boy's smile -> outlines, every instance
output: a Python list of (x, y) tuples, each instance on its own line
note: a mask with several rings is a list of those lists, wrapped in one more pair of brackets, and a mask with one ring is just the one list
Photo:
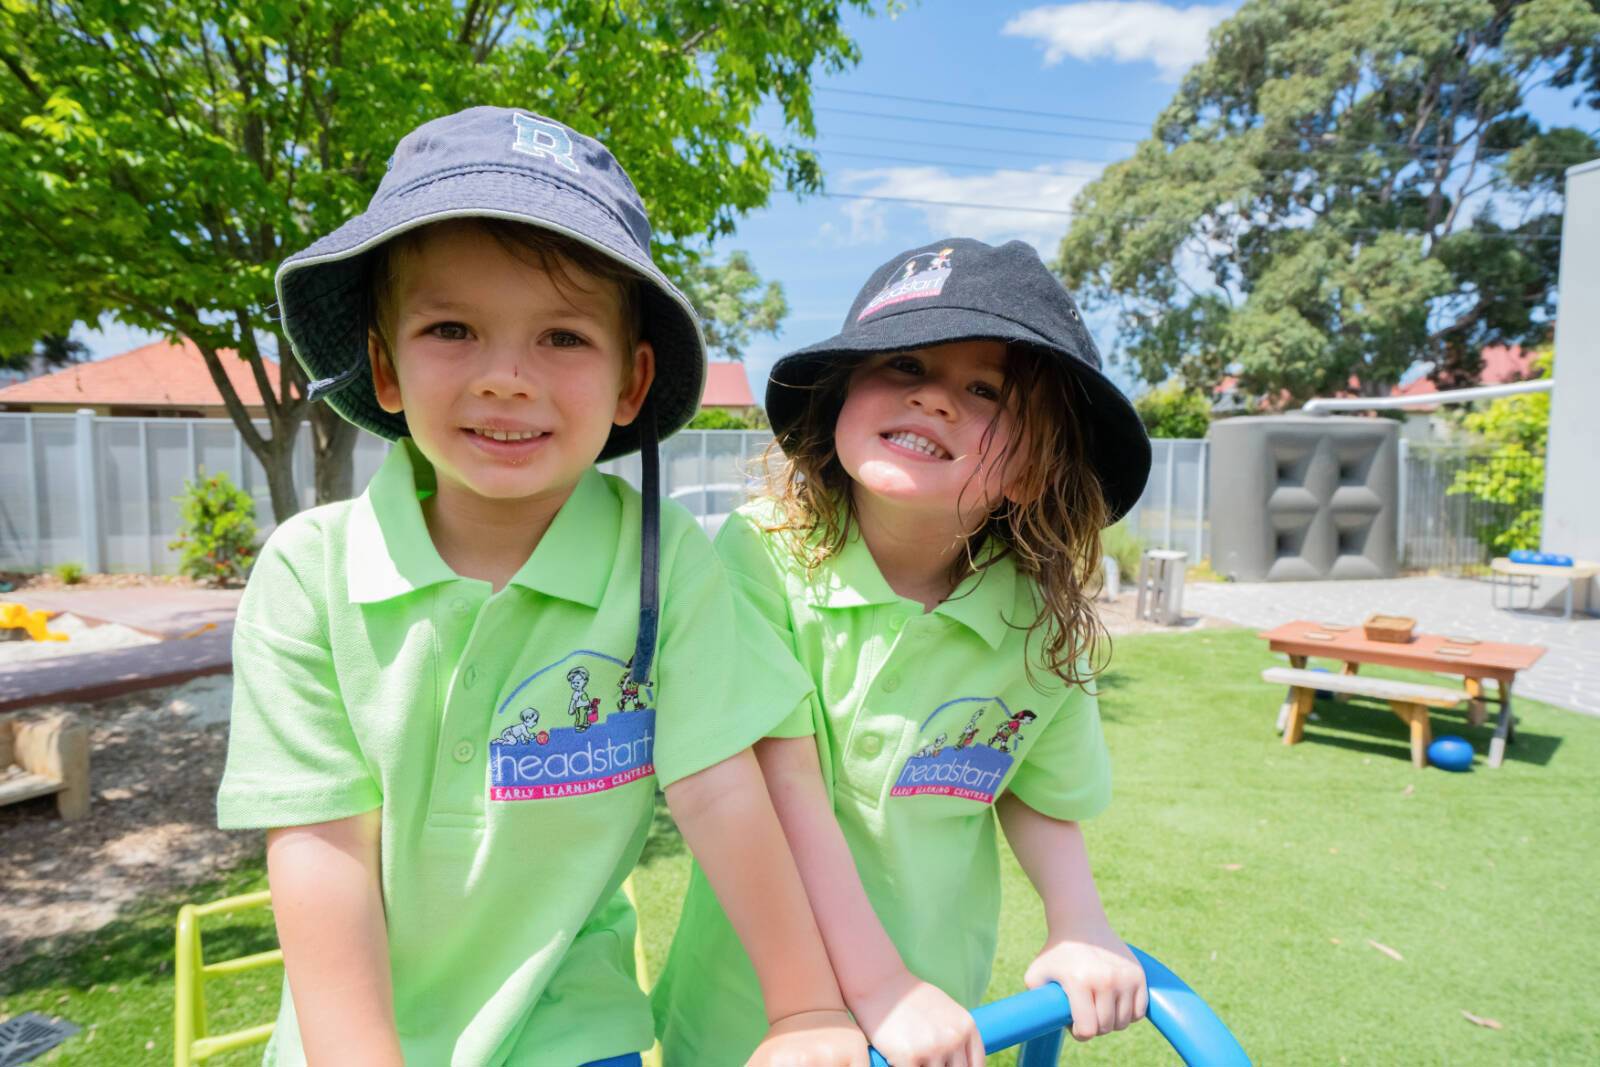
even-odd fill
[(566, 277), (555, 277), (507, 247), (482, 227), (465, 222), (435, 227), (395, 262), (392, 359), (375, 336), (371, 347), (374, 382), (380, 404), (388, 411), (404, 411), (415, 444), (434, 466), (439, 484), (437, 507), (456, 502), (540, 503), (553, 514), (599, 455), (614, 425), (626, 425), (636, 416), (653, 376), (653, 352), (643, 341), (630, 350), (617, 287), (564, 263)]
[(1005, 346), (1002, 342), (982, 340), (945, 344), (926, 349), (872, 356), (852, 375), (836, 425), (835, 440), (840, 462), (857, 487), (857, 507), (888, 508), (897, 512), (923, 512), (943, 524), (985, 515), (1004, 497), (1005, 481), (996, 465), (1013, 432), (1014, 415), (999, 408), (1005, 377)]

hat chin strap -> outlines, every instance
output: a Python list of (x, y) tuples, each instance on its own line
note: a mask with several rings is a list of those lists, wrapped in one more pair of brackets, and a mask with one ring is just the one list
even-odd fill
[(657, 426), (652, 398), (648, 394), (637, 419), (640, 441), (642, 506), (640, 598), (639, 624), (630, 674), (635, 683), (648, 682), (656, 648), (659, 614), (660, 494)]

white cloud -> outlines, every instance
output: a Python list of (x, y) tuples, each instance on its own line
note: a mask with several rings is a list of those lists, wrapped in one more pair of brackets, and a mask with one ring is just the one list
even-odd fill
[[(846, 201), (841, 208), (848, 222), (850, 243), (878, 243), (890, 238), (892, 208), (920, 213), (926, 230), (905, 234), (895, 243), (908, 246), (947, 235), (971, 237), (991, 243), (1017, 239), (1032, 243), (1045, 257), (1051, 256), (1071, 223), (1070, 215), (1045, 212), (1067, 212), (1074, 196), (1105, 164), (1078, 162), (1042, 165), (1029, 171), (1008, 170), (957, 176), (937, 167), (902, 167), (846, 171), (835, 177), (834, 188), (842, 192), (891, 199)], [(923, 202), (898, 204), (895, 199)]]
[(1003, 34), (1033, 39), (1045, 46), (1045, 64), (1052, 67), (1068, 57), (1086, 61), (1106, 57), (1122, 63), (1148, 61), (1157, 65), (1164, 80), (1176, 81), (1185, 70), (1206, 56), (1208, 30), (1232, 13), (1232, 5), (1178, 7), (1149, 0), (1089, 0), (1077, 3), (1032, 8), (1011, 18), (1002, 29)]

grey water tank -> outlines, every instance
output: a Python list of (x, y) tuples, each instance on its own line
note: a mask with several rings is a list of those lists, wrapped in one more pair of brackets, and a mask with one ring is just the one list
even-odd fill
[(1392, 578), (1397, 572), (1398, 423), (1384, 418), (1280, 415), (1237, 417), (1214, 422), (1208, 431), (1212, 567), (1220, 574), (1239, 581)]

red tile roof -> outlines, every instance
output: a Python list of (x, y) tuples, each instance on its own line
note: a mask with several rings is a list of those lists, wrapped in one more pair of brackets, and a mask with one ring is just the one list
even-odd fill
[[(106, 359), (70, 365), (62, 370), (0, 389), (0, 404), (74, 404), (186, 409), (219, 407), (224, 403), (194, 342), (185, 339), (180, 346), (163, 340)], [(219, 352), (228, 378), (245, 406), (261, 407), (262, 399), (249, 365), (229, 349)], [(278, 388), (278, 365), (269, 359), (264, 361), (266, 375), (275, 392)]]
[[(1476, 385), (1490, 385), (1517, 382), (1531, 378), (1534, 373), (1532, 362), (1534, 353), (1517, 346), (1507, 346), (1495, 345), (1482, 348), (1482, 370)], [(1415, 380), (1392, 391), (1396, 395), (1409, 396), (1431, 394), (1438, 391), (1436, 384), (1425, 374)]]
[[(706, 383), (701, 402), (701, 407), (748, 407), (757, 404), (749, 386), (743, 363), (734, 362), (712, 362), (708, 364)], [(0, 400), (5, 395), (0, 392)]]

